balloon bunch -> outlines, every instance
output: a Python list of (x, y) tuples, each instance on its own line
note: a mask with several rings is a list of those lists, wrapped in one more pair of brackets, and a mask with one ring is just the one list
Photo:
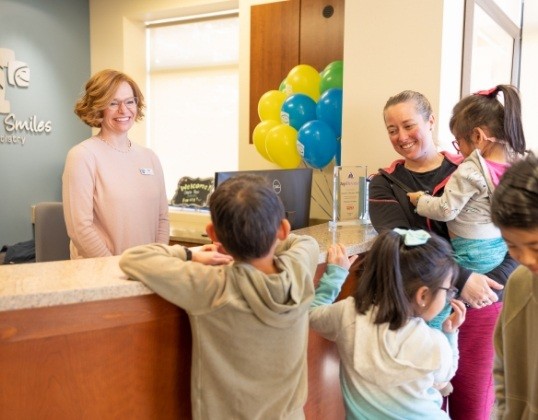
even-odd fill
[(258, 103), (258, 114), (260, 122), (253, 131), (253, 142), (258, 152), (266, 159), (283, 168), (290, 169), (298, 167), (303, 159), (308, 166), (321, 170), (335, 158), (336, 164), (340, 165), (342, 118), (342, 97), (343, 61), (333, 61), (321, 73), (310, 65), (301, 64), (294, 67), (282, 82), (278, 90), (271, 90), (264, 93)]

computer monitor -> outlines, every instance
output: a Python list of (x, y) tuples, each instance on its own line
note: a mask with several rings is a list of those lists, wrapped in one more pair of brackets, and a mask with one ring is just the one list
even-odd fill
[(220, 183), (227, 179), (242, 174), (253, 174), (260, 175), (266, 178), (280, 198), (284, 206), (287, 218), (290, 222), (292, 230), (303, 228), (309, 225), (312, 182), (313, 173), (311, 168), (299, 168), (295, 169), (254, 170), (216, 172), (214, 180), (216, 189)]

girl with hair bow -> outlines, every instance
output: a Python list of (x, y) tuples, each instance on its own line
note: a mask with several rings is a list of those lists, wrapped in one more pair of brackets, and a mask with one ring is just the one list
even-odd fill
[[(463, 302), (453, 299), (458, 291), (453, 285), (458, 275), (458, 267), (453, 258), (450, 244), (438, 235), (421, 230), (394, 229), (382, 232), (376, 239), (364, 262), (364, 266), (354, 295), (334, 303), (348, 272), (331, 265), (331, 248), (327, 271), (320, 280), (310, 311), (310, 327), (327, 339), (336, 342), (340, 356), (340, 379), (347, 419), (379, 418), (388, 419), (449, 419), (447, 413), (441, 409), (443, 397), (439, 391), (454, 376), (458, 363), (457, 335), (459, 327), (465, 319), (466, 308)], [(448, 301), (454, 312), (443, 322), (442, 331), (430, 327), (426, 324), (442, 310)]]

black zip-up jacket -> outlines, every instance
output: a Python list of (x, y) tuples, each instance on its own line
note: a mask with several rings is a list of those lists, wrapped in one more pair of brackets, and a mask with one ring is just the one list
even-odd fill
[[(446, 223), (426, 218), (418, 214), (407, 196), (407, 192), (382, 174), (378, 173), (370, 177), (369, 188), (369, 215), (374, 228), (379, 232), (396, 227), (410, 229), (422, 229), (433, 232), (450, 241)], [(423, 173), (411, 172), (404, 167), (404, 160), (400, 159), (393, 162), (385, 171), (401, 183), (409, 187), (409, 191), (426, 191), (433, 196), (441, 196), (449, 178), (463, 160), (462, 155), (454, 155), (446, 152), (442, 152), (445, 158), (441, 166), (435, 170)], [(512, 259), (508, 253), (501, 264), (485, 275), (504, 285), (512, 271), (517, 267), (517, 262)], [(461, 291), (472, 272), (460, 266), (460, 271), (456, 287)], [(502, 291), (493, 290), (502, 298)]]

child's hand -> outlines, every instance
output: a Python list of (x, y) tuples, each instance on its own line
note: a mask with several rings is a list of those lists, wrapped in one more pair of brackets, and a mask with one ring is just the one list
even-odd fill
[(413, 192), (407, 193), (407, 195), (410, 200), (411, 204), (412, 204), (416, 207), (418, 203), (419, 198), (426, 193), (422, 192), (424, 191), (419, 191), (417, 192)]
[(460, 325), (464, 322), (466, 313), (466, 308), (465, 304), (461, 301), (457, 299), (452, 299), (450, 303), (453, 309), (453, 311), (450, 315), (444, 322), (442, 326), (444, 333), (451, 333), (455, 332)]
[(332, 264), (337, 265), (345, 269), (349, 269), (353, 262), (358, 258), (358, 254), (350, 257), (347, 257), (346, 251), (344, 245), (340, 244), (331, 244), (328, 249), (327, 262), (328, 264)]
[(230, 255), (219, 252), (219, 246), (214, 244), (206, 244), (208, 245), (203, 245), (200, 249), (192, 254), (192, 261), (200, 262), (200, 263), (208, 265), (225, 265), (230, 263), (234, 260)]

